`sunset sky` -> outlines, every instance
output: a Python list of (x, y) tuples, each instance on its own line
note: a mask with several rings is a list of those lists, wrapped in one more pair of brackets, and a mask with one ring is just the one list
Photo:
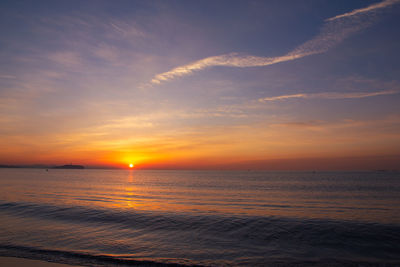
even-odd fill
[(82, 164), (88, 166), (127, 166), (132, 162), (136, 168), (305, 170), (334, 169), (393, 169), (400, 164), (400, 0), (373, 1), (369, 0), (210, 1), (0, 1), (0, 164)]

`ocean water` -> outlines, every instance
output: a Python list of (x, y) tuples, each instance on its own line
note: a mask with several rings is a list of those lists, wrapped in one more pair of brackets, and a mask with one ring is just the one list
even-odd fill
[(400, 174), (396, 172), (315, 172), (197, 171), (82, 170), (0, 169), (0, 255), (37, 259), (89, 266), (161, 266), (165, 265), (238, 266), (400, 266)]

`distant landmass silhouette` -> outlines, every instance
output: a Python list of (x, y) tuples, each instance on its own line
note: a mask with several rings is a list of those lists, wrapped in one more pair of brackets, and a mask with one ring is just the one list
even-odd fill
[(56, 169), (84, 169), (85, 167), (81, 165), (75, 165), (70, 164), (66, 165), (53, 167)]
[(19, 166), (11, 165), (0, 165), (0, 168), (21, 168)]

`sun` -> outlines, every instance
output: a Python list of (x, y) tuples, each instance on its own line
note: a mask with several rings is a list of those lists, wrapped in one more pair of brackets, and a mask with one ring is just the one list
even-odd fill
[(134, 166), (134, 164), (130, 163), (129, 166), (129, 168), (133, 168)]

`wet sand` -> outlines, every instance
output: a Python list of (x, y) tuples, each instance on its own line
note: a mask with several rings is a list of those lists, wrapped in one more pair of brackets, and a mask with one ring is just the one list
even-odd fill
[(72, 265), (62, 264), (44, 261), (38, 260), (34, 260), (22, 258), (8, 257), (0, 257), (0, 266), (9, 267), (69, 267), (73, 266), (78, 267), (77, 265)]

